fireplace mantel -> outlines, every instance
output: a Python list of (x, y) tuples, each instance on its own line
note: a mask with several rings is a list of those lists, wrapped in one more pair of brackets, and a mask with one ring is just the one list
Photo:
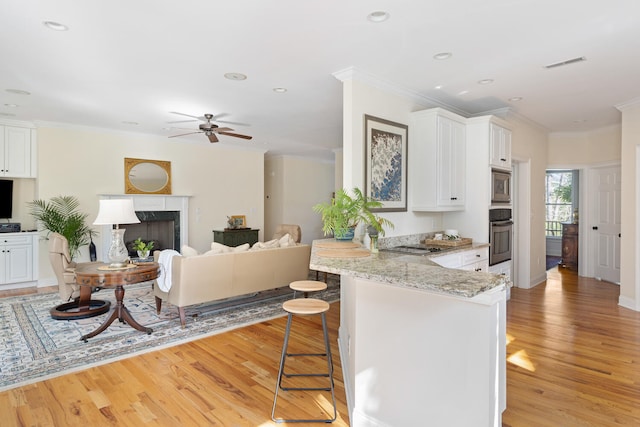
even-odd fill
[[(103, 194), (99, 195), (100, 200), (109, 199), (132, 199), (135, 211), (180, 211), (180, 245), (189, 245), (188, 236), (188, 223), (189, 213), (188, 208), (190, 196), (172, 195), (149, 195), (115, 194)], [(98, 259), (105, 260), (110, 246), (110, 232), (111, 226), (106, 225), (101, 227), (102, 245), (102, 253), (98, 253)], [(175, 249), (179, 251), (180, 247)]]

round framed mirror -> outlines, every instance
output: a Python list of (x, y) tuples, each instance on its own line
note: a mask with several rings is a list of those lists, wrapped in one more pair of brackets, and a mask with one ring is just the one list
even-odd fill
[(169, 161), (148, 160), (144, 159), (125, 158), (125, 194), (171, 194), (171, 166)]

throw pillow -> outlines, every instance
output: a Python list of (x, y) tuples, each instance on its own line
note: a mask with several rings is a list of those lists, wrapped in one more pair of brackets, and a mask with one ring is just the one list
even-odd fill
[(197, 250), (193, 248), (186, 245), (183, 245), (181, 249), (181, 255), (185, 257), (195, 256), (199, 254), (198, 253)]
[(291, 237), (289, 233), (286, 233), (286, 234), (279, 239), (278, 238), (279, 247), (282, 247), (295, 246), (296, 244), (295, 240)]
[(256, 242), (251, 249), (254, 250), (266, 249), (277, 248), (279, 247), (279, 243), (278, 239), (274, 239), (266, 242)]
[(246, 243), (233, 248), (232, 252), (244, 252), (249, 250), (250, 246), (250, 244), (248, 243)]
[(211, 250), (206, 253), (211, 254), (224, 253), (228, 253), (233, 251), (233, 248), (216, 242), (212, 242), (211, 245)]

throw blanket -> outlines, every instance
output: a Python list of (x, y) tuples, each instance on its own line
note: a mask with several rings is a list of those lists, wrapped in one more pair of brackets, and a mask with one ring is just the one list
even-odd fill
[(181, 256), (180, 253), (174, 250), (162, 250), (159, 256), (158, 262), (160, 266), (160, 272), (157, 278), (157, 283), (159, 287), (162, 291), (167, 292), (170, 290), (172, 283), (172, 258), (175, 256)]

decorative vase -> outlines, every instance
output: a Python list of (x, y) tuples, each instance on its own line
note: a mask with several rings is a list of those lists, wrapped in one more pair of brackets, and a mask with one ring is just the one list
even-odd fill
[(370, 236), (370, 249), (371, 253), (378, 253), (378, 236), (376, 235), (372, 235), (374, 236)]
[(349, 227), (348, 229), (344, 229), (338, 230), (334, 233), (335, 239), (339, 241), (352, 241), (354, 237), (355, 233), (355, 227)]
[(150, 250), (141, 250), (143, 251), (138, 250), (137, 253), (138, 257), (141, 259), (145, 259), (149, 257)]

